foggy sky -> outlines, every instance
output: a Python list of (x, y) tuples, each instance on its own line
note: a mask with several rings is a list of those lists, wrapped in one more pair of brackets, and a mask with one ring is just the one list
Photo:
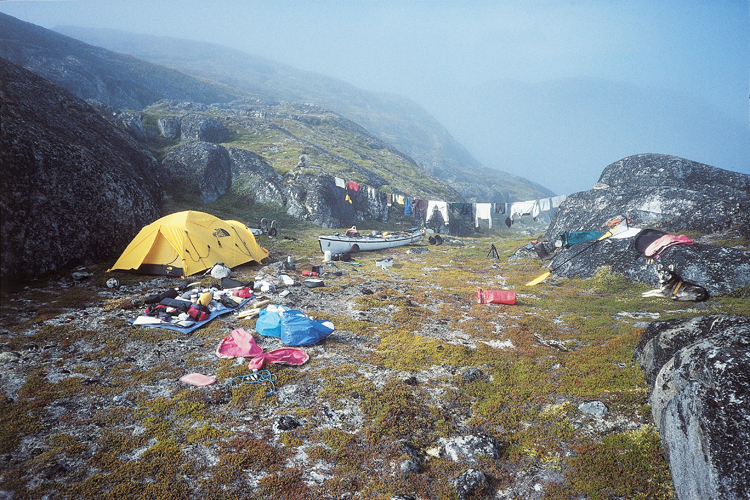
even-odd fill
[[(5, 1), (0, 1), (0, 12), (52, 29), (59, 25), (103, 28), (213, 42), (306, 70), (338, 78), (364, 89), (405, 95), (427, 110), (484, 165), (520, 175), (562, 194), (591, 188), (605, 166), (627, 155), (642, 153), (672, 154), (726, 169), (750, 174), (750, 10), (747, 0), (513, 1), (412, 1), (404, 0), (332, 1), (146, 0), (124, 1)], [(597, 107), (623, 92), (628, 94), (627, 109), (612, 108), (597, 118)], [(551, 89), (562, 109), (553, 110), (547, 120), (544, 98), (534, 99), (537, 89)], [(517, 102), (508, 97), (508, 89), (520, 89)], [(599, 99), (585, 99), (593, 84)], [(615, 126), (604, 139), (596, 134)], [(570, 115), (580, 115), (581, 121), (570, 120)]]

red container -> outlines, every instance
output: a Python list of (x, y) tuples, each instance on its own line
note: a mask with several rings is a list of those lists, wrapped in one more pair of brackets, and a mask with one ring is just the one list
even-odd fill
[(490, 303), (499, 303), (513, 305), (516, 303), (516, 293), (512, 291), (500, 290), (483, 290), (479, 289), (476, 294), (477, 302), (481, 304)]

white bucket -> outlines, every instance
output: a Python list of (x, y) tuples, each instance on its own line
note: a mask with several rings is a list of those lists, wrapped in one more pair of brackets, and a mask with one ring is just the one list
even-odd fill
[(330, 262), (331, 260), (331, 254), (330, 250), (326, 250), (325, 252), (324, 250), (324, 261), (326, 262)]

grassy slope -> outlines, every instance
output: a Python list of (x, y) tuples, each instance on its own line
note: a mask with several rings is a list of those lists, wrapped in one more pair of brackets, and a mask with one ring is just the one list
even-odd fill
[[(260, 104), (254, 108), (263, 113), (263, 117), (234, 115), (217, 112), (208, 113), (223, 121), (231, 131), (230, 137), (222, 145), (246, 149), (260, 155), (281, 175), (295, 168), (300, 154), (307, 154), (311, 169), (361, 183), (369, 183), (368, 177), (372, 175), (383, 179), (385, 183), (375, 187), (385, 193), (400, 192), (412, 197), (457, 201), (459, 195), (443, 182), (424, 172), (406, 157), (376, 140), (363, 129), (333, 113), (317, 108), (298, 107), (291, 104), (276, 105)], [(149, 107), (144, 111), (143, 126), (155, 128), (159, 117), (170, 111), (164, 104)], [(152, 153), (158, 158), (163, 158), (167, 151), (179, 143), (166, 140), (155, 133), (156, 140), (149, 144)], [(303, 116), (307, 121), (291, 118), (293, 116)], [(379, 143), (377, 147), (372, 147), (374, 142)]]

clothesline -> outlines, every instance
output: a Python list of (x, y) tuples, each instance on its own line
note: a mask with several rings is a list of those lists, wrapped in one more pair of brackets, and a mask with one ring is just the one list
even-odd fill
[[(462, 215), (473, 215), (475, 227), (479, 227), (479, 220), (487, 220), (490, 228), (492, 228), (492, 214), (507, 214), (505, 224), (510, 228), (515, 218), (529, 214), (535, 218), (543, 211), (547, 211), (560, 206), (567, 196), (562, 195), (518, 202), (506, 203), (451, 203), (439, 200), (426, 200), (415, 198), (411, 198), (401, 194), (393, 193), (386, 195), (387, 204), (388, 208), (395, 204), (404, 206), (404, 215), (422, 219), (426, 222), (430, 221), (436, 212), (442, 216), (445, 225), (449, 225), (449, 209)], [(346, 190), (346, 201), (353, 203), (350, 192), (358, 192), (361, 188), (360, 184), (335, 177), (335, 185)], [(368, 193), (377, 192), (374, 187), (366, 186)]]

